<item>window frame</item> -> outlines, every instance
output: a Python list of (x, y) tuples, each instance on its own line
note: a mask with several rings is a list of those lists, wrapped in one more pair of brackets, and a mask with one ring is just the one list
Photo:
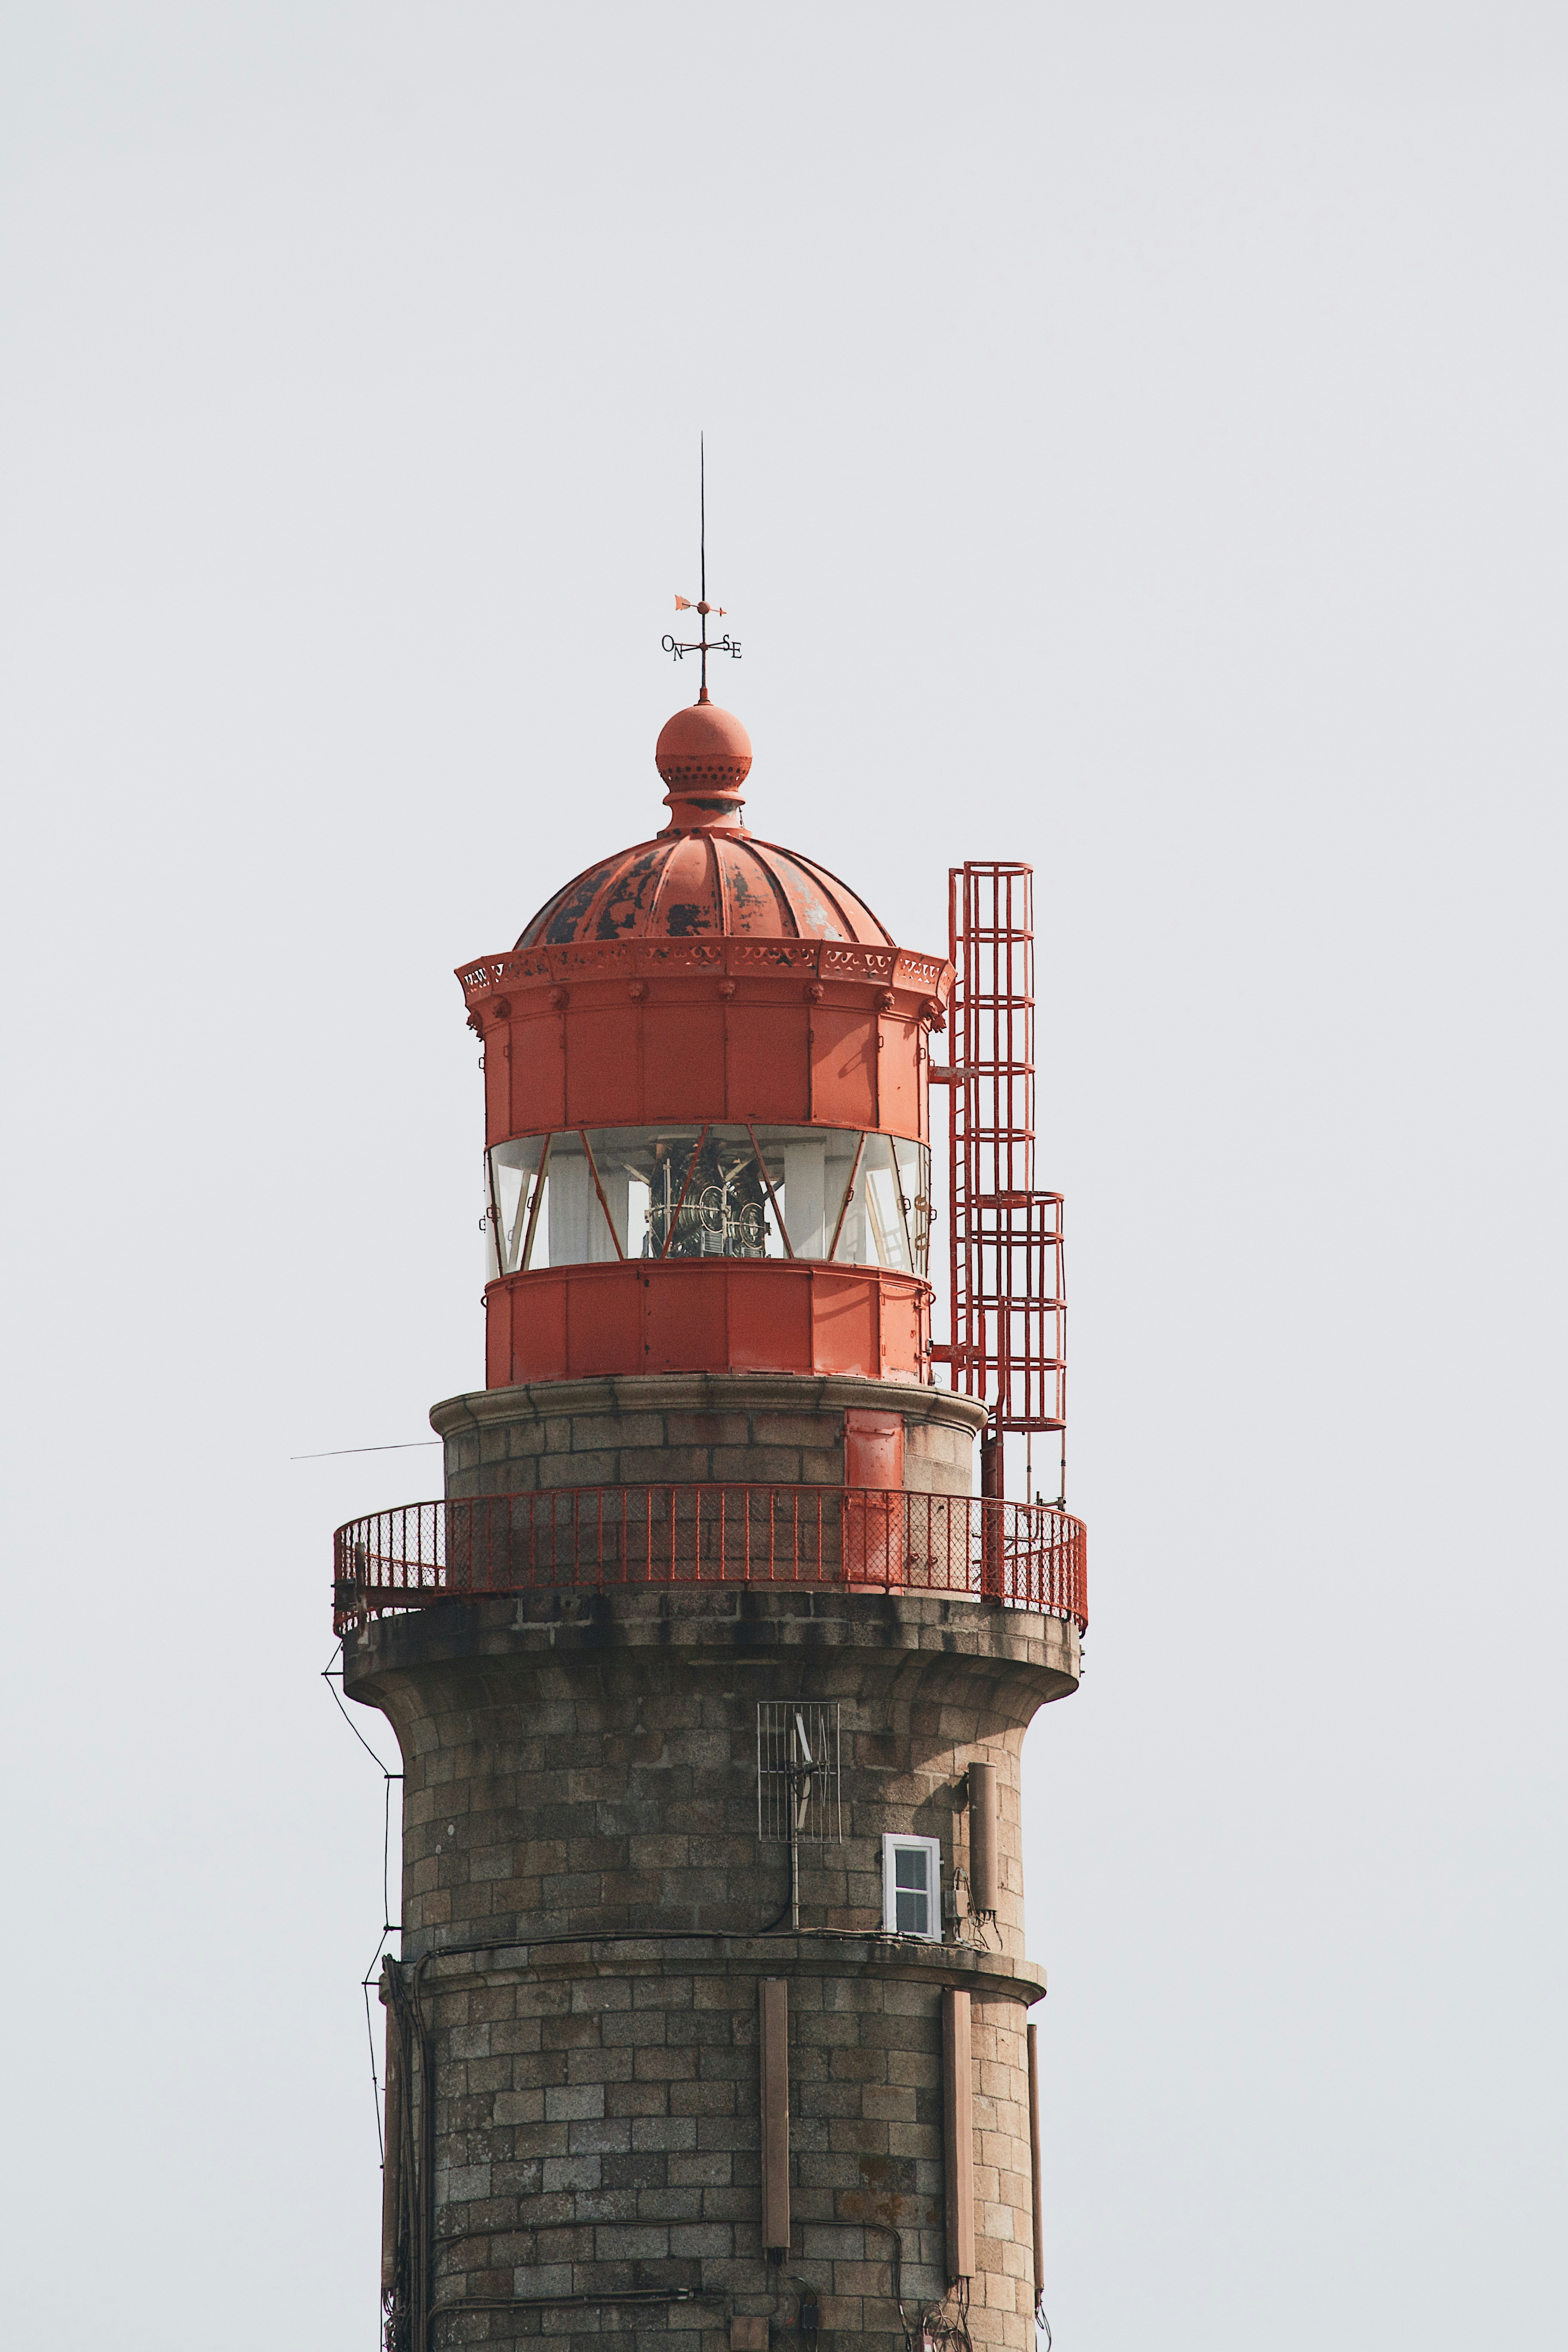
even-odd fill
[[(908, 1832), (884, 1832), (882, 1838), (883, 1925), (885, 1931), (938, 1942), (942, 1940), (942, 1853), (940, 1839)], [(928, 1916), (932, 1923), (925, 1931), (898, 1927), (895, 1878), (895, 1855), (900, 1849), (921, 1848), (928, 1853)]]
[[(594, 1234), (607, 1231), (616, 1262), (643, 1262), (647, 1245), (610, 1207), (601, 1160), (622, 1150), (615, 1164), (639, 1185), (648, 1181), (623, 1155), (653, 1139), (687, 1150), (686, 1166), (656, 1259), (708, 1254), (675, 1248), (682, 1217), (706, 1151), (740, 1147), (732, 1176), (748, 1164), (773, 1215), (756, 1248), (715, 1247), (711, 1255), (884, 1271), (930, 1284), (931, 1144), (883, 1129), (843, 1128), (826, 1122), (763, 1123), (738, 1119), (595, 1128), (582, 1123), (504, 1138), (486, 1147), (486, 1182), (491, 1280), (531, 1272), (550, 1221), (544, 1214), (557, 1160), (584, 1158), (592, 1195), (587, 1220)], [(820, 1249), (802, 1250), (791, 1231), (787, 1177), (781, 1191), (768, 1167), (768, 1152), (810, 1139), (822, 1141), (822, 1224), (808, 1216), (802, 1234), (821, 1242)], [(544, 1243), (548, 1270), (612, 1262), (607, 1255), (554, 1258)], [(503, 1223), (501, 1171), (521, 1179), (518, 1199)], [(854, 1147), (842, 1156), (830, 1150), (834, 1139)], [(879, 1187), (891, 1184), (891, 1199), (879, 1205)], [(847, 1247), (854, 1221), (855, 1249)]]

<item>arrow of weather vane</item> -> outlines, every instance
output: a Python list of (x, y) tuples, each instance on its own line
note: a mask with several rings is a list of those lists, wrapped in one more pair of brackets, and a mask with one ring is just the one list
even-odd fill
[(662, 648), (679, 662), (688, 652), (697, 652), (701, 657), (703, 688), (707, 688), (706, 664), (708, 656), (722, 654), (737, 659), (742, 657), (741, 643), (726, 633), (720, 638), (710, 640), (707, 635), (708, 616), (725, 617), (726, 608), (711, 606), (705, 599), (695, 603), (677, 594), (675, 601), (677, 612), (694, 610), (700, 614), (700, 637), (695, 641), (680, 641), (668, 632), (661, 638)]

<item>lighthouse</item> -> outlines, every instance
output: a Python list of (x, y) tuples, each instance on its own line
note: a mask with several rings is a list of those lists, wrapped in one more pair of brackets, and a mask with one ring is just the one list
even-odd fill
[(752, 746), (740, 720), (710, 701), (704, 691), (658, 735), (650, 834), (556, 888), (510, 946), (459, 968), (467, 1019), (482, 1044), (485, 1107), (485, 1386), (434, 1405), (445, 1492), (338, 1529), (333, 1589), (346, 1694), (386, 1715), (403, 1754), (401, 1953), (383, 1968), (386, 2053), (381, 2294), (389, 2352), (595, 2343), (874, 2352), (1031, 2347), (1045, 2275), (1031, 2011), (1047, 1988), (1024, 1946), (1018, 1759), (1035, 1713), (1077, 1689), (1086, 1608), (1082, 1524), (1028, 1489), (1062, 1423), (1060, 1201), (1034, 1188), (1032, 929), (1026, 866), (975, 863), (950, 877), (950, 939), (938, 950), (899, 945), (854, 883), (744, 824)]

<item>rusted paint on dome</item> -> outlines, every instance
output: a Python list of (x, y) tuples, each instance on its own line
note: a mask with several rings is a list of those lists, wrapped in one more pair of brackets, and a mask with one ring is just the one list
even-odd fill
[(709, 936), (819, 939), (871, 946), (891, 946), (891, 937), (865, 903), (830, 872), (787, 848), (743, 834), (707, 830), (659, 836), (602, 860), (569, 882), (529, 923), (516, 943), (518, 948), (621, 939)]
[(878, 948), (892, 946), (891, 937), (862, 900), (827, 870), (783, 845), (756, 839), (740, 824), (741, 789), (752, 760), (746, 729), (735, 716), (704, 700), (674, 714), (660, 732), (655, 755), (673, 821), (663, 833), (593, 866), (566, 884), (525, 927), (516, 948), (626, 940), (719, 936), (829, 940)]

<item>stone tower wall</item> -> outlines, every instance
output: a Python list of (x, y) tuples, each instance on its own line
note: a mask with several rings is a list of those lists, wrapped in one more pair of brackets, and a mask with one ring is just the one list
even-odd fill
[[(1023, 2017), (1044, 1986), (1023, 1959), (1016, 1771), (1024, 1728), (1038, 1706), (1076, 1685), (1077, 1635), (1063, 1622), (936, 1596), (818, 1590), (665, 1588), (454, 1602), (373, 1622), (345, 1646), (345, 1687), (391, 1717), (405, 1756), (404, 1960), (428, 2018), (436, 2084), (433, 2344), (524, 2342), (533, 2334), (700, 2334), (704, 2352), (729, 2343), (731, 2321), (788, 2318), (802, 2279), (820, 2294), (825, 2348), (902, 2347), (890, 2258), (901, 2252), (905, 2311), (943, 2297), (941, 1998), (947, 1984), (972, 1991), (976, 2264), (968, 2324), (976, 2348), (1028, 2344), (1032, 2290)], [(945, 1881), (965, 1854), (963, 1775), (973, 1759), (994, 1762), (1002, 1788), (1003, 1905), (984, 1948), (882, 1933), (879, 1841), (885, 1829), (939, 1838)], [(802, 1848), (800, 1933), (763, 1934), (787, 1895), (787, 1847), (759, 1843), (755, 1777), (758, 1699), (837, 1700), (841, 1720), (842, 1843)], [(760, 2229), (757, 2000), (764, 1976), (787, 1984), (794, 2236), (784, 2265), (764, 2261)], [(514, 2298), (659, 2294), (694, 2299), (525, 2309)]]
[(698, 1374), (587, 1380), (482, 1391), (447, 1400), (432, 1409), (431, 1424), (445, 1440), (447, 1496), (647, 1483), (746, 1482), (841, 1487), (846, 1484), (845, 1412), (858, 1409), (898, 1413), (904, 1423), (904, 1486), (910, 1492), (968, 1496), (973, 1490), (973, 1442), (985, 1415), (973, 1402), (944, 1390), (858, 1378)]
[[(819, 2295), (824, 2341), (847, 2352), (887, 2352), (902, 2343), (891, 2263), (896, 2242), (906, 2313), (944, 2298), (941, 1982), (966, 1982), (972, 1992), (977, 2272), (967, 2317), (973, 2344), (1025, 2352), (1033, 2341), (1029, 2142), (1023, 2046), (1025, 2005), (1042, 1987), (976, 1955), (886, 1958), (866, 1944), (802, 1936), (786, 1955), (763, 1939), (527, 1948), (428, 1962), (422, 1989), (438, 2050), (436, 2234), (437, 2341), (513, 2345), (542, 2332), (584, 2345), (622, 2329), (721, 2351), (735, 2316), (790, 2320), (803, 2282)], [(761, 1979), (773, 1974), (788, 1982), (793, 2234), (785, 2263), (764, 2259), (759, 2223), (758, 2010)], [(659, 2285), (694, 2297), (659, 2308), (530, 2311), (475, 2307), (490, 2300), (633, 2294)]]

